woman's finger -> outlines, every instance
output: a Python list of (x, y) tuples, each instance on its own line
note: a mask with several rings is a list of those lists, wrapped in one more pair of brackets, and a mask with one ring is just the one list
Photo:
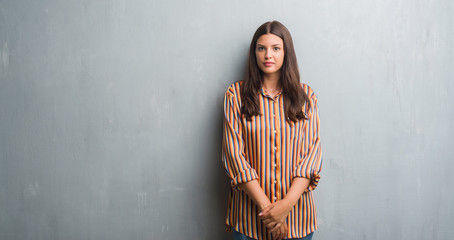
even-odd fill
[(275, 223), (271, 222), (267, 224), (266, 223), (266, 227), (269, 229), (272, 229), (275, 225)]
[(262, 219), (266, 219), (270, 218), (270, 214), (268, 213), (264, 214), (260, 215), (260, 216)]
[(287, 227), (285, 222), (284, 224), (283, 237), (282, 236), (283, 239), (287, 237), (288, 232)]
[(281, 229), (281, 228), (280, 224), (276, 224), (275, 226), (271, 228), (270, 232), (275, 232), (280, 229)]
[(269, 205), (262, 210), (259, 214), (259, 216), (262, 216), (268, 214), (271, 209), (272, 209), (274, 205), (272, 204)]
[(262, 221), (264, 225), (267, 225), (273, 221), (270, 219), (263, 219)]
[(287, 238), (287, 228), (285, 226), (286, 223), (282, 225), (284, 225), (282, 232), (281, 230), (282, 234), (282, 238), (283, 240), (286, 236)]
[(284, 224), (281, 225), (280, 234), (280, 239), (278, 240), (281, 240), (285, 238), (287, 234), (286, 230), (285, 232), (285, 228)]
[(280, 235), (280, 227), (278, 226), (276, 227), (275, 227), (274, 231), (271, 231), (272, 235), (274, 240), (278, 240)]
[(279, 232), (280, 232), (278, 240), (282, 240), (284, 238), (285, 234), (284, 234), (282, 226), (280, 226), (280, 228)]
[(268, 226), (270, 224), (272, 224), (273, 227), (277, 224), (281, 223), (279, 222), (281, 221), (277, 221), (272, 219), (264, 219), (266, 220), (262, 220), (263, 225)]

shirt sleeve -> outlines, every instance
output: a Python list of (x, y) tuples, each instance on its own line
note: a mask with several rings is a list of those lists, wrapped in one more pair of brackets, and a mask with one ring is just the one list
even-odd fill
[(304, 191), (306, 192), (314, 190), (317, 186), (320, 179), (320, 173), (322, 166), (322, 152), (320, 143), (319, 124), (319, 116), (317, 102), (317, 97), (312, 93), (311, 102), (311, 110), (308, 121), (305, 127), (306, 128), (305, 137), (302, 148), (303, 150), (302, 158), (294, 171), (294, 177), (301, 177), (310, 179), (310, 183), (308, 188)]
[(250, 165), (246, 159), (244, 150), (245, 146), (242, 136), (241, 123), (241, 114), (236, 99), (230, 91), (227, 91), (224, 98), (224, 120), (223, 139), (222, 144), (223, 148), (222, 153), (222, 161), (226, 171), (231, 180), (231, 186), (233, 189), (237, 189), (239, 184), (251, 181), (258, 178), (256, 171)]

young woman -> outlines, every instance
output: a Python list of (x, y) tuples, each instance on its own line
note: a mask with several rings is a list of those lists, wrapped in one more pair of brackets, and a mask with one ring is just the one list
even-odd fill
[(223, 163), (227, 173), (231, 180), (231, 186), (226, 221), (227, 231), (233, 231), (233, 239), (311, 239), (313, 233), (317, 228), (316, 212), (312, 192), (319, 182), (322, 159), (319, 131), (319, 118), (316, 95), (308, 85), (300, 83), (299, 72), (291, 35), (284, 25), (277, 21), (270, 21), (257, 28), (250, 45), (248, 63), (244, 81), (235, 82), (226, 91), (224, 101)]

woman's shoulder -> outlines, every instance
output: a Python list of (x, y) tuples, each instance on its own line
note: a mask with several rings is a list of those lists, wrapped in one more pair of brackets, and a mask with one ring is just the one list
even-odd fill
[(304, 91), (310, 99), (315, 98), (316, 98), (316, 96), (313, 89), (307, 84), (303, 83), (300, 83)]
[(243, 83), (243, 80), (241, 80), (233, 83), (227, 88), (226, 95), (229, 95), (235, 97), (239, 97), (240, 95), (240, 88)]

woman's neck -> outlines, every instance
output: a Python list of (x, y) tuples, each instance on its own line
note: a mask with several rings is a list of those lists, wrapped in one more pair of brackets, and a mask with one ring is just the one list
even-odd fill
[(279, 78), (280, 77), (278, 73), (270, 75), (264, 75), (263, 78), (263, 86), (266, 90), (271, 91), (273, 91), (277, 90), (281, 88)]

